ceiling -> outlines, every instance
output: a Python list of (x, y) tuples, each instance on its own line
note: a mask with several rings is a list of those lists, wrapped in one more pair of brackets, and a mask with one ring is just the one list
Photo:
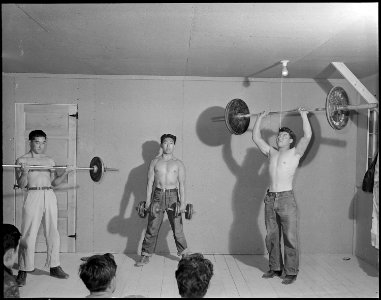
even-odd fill
[(330, 63), (336, 61), (343, 62), (358, 79), (379, 73), (378, 22), (378, 2), (360, 3), (340, 3), (127, 3), (105, 4), (2, 4), (2, 63), (3, 73), (38, 73), (61, 74), (184, 76), (271, 78), (281, 77), (281, 60), (288, 60), (289, 78), (344, 78)]

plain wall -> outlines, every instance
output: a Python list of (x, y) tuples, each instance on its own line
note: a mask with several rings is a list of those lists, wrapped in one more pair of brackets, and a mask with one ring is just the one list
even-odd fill
[[(379, 251), (371, 245), (372, 209), (373, 211), (373, 194), (362, 191), (362, 183), (367, 167), (367, 136), (368, 120), (367, 115), (363, 114), (358, 118), (357, 135), (358, 144), (357, 155), (356, 183), (357, 188), (356, 197), (354, 197), (353, 202), (354, 213), (353, 218), (355, 221), (355, 254), (367, 262), (378, 266), (378, 261)], [(379, 97), (379, 77), (378, 75), (372, 76), (362, 79), (362, 82), (371, 93), (378, 99)]]
[[(334, 80), (278, 79), (208, 78), (196, 77), (102, 76), (31, 74), (3, 74), (3, 163), (14, 163), (14, 129), (15, 103), (76, 103), (79, 107), (77, 158), (77, 166), (88, 166), (92, 157), (100, 156), (108, 167), (119, 168), (119, 172), (107, 172), (100, 183), (94, 183), (87, 172), (77, 171), (77, 252), (123, 252), (127, 254), (139, 254), (147, 220), (139, 218), (134, 207), (145, 198), (148, 166), (151, 159), (159, 153), (159, 138), (164, 133), (173, 133), (178, 137), (175, 154), (186, 165), (186, 189), (187, 201), (193, 204), (195, 213), (192, 220), (184, 220), (184, 229), (190, 250), (205, 253), (244, 254), (265, 254), (264, 196), (268, 185), (267, 159), (252, 142), (251, 133), (256, 117), (252, 117), (248, 131), (241, 135), (231, 135), (223, 122), (213, 122), (212, 118), (224, 115), (226, 106), (230, 100), (237, 98), (244, 100), (253, 114), (266, 109), (275, 111), (292, 109), (302, 106), (309, 108), (325, 107), (327, 94), (333, 86), (340, 85), (347, 91), (351, 104), (358, 104), (360, 100), (356, 91), (343, 79)], [(331, 128), (323, 111), (308, 114), (314, 135), (295, 177), (295, 193), (299, 211), (299, 233), (301, 253), (352, 253), (354, 234), (353, 201), (356, 191), (357, 152), (359, 148), (357, 124), (359, 114), (352, 114), (346, 127), (339, 131)], [(288, 126), (296, 132), (298, 138), (302, 137), (302, 120), (297, 114), (284, 116), (272, 115), (263, 121), (262, 135), (273, 147), (279, 125)], [(13, 170), (3, 170), (3, 222), (14, 223), (13, 182)], [(176, 253), (175, 245), (167, 218), (165, 218), (155, 252)]]

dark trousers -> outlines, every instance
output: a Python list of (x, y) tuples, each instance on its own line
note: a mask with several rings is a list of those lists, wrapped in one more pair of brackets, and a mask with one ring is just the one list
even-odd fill
[[(267, 192), (264, 200), (265, 204), (265, 221), (267, 233), (266, 238), (266, 245), (269, 256), (269, 264), (270, 270), (278, 271), (284, 269), (286, 275), (297, 275), (299, 268), (299, 252), (298, 245), (297, 222), (297, 205), (295, 200), (293, 191), (286, 191), (277, 193)], [(284, 263), (283, 263), (281, 247), (281, 237), (283, 233), (284, 251)]]
[[(175, 209), (176, 205), (179, 201), (178, 189), (171, 189), (163, 190), (155, 187), (151, 204), (152, 206), (154, 202), (158, 202), (159, 206), (162, 210), (158, 212), (156, 216), (151, 216), (151, 214), (148, 214), (148, 223), (147, 228), (143, 242), (141, 254), (148, 256), (152, 256), (156, 245), (159, 232), (163, 219), (164, 215), (164, 211), (166, 212), (172, 229), (177, 250), (177, 254), (180, 255), (186, 252), (187, 248), (187, 244), (183, 230), (182, 215), (175, 217)], [(167, 209), (171, 207), (171, 210)]]

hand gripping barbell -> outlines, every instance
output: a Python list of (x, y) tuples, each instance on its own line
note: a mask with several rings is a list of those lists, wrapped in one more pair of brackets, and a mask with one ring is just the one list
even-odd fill
[[(336, 130), (340, 130), (346, 126), (349, 118), (349, 111), (353, 110), (368, 109), (372, 109), (378, 107), (377, 103), (357, 105), (349, 105), (348, 96), (344, 89), (338, 86), (332, 88), (328, 94), (326, 100), (326, 105), (324, 108), (306, 109), (308, 111), (314, 111), (318, 112), (325, 111), (327, 119), (331, 127)], [(224, 117), (217, 117), (212, 119), (215, 121), (225, 121), (228, 130), (233, 134), (239, 135), (244, 133), (250, 125), (250, 117), (258, 115), (259, 114), (250, 114), (248, 107), (244, 101), (240, 99), (233, 99), (227, 104)], [(293, 109), (293, 110), (269, 112), (268, 114), (279, 114), (298, 113), (298, 109)]]
[[(160, 209), (160, 204), (156, 202), (152, 202), (152, 203), (149, 208), (145, 208), (145, 201), (141, 201), (136, 208), (138, 214), (141, 218), (145, 218), (148, 212), (149, 212), (151, 216), (156, 217), (159, 212), (164, 211), (166, 210), (161, 208)], [(190, 220), (191, 219), (193, 214), (194, 214), (193, 208), (193, 204), (188, 203), (186, 206), (185, 214), (185, 218)], [(175, 216), (177, 217), (181, 214), (180, 210), (180, 206), (177, 202), (175, 208), (176, 209), (168, 208), (168, 210), (170, 210), (175, 211)]]
[[(105, 172), (108, 171), (119, 171), (118, 169), (105, 167), (104, 163), (100, 157), (93, 157), (90, 163), (90, 167), (75, 167), (75, 170), (89, 170), (91, 179), (95, 182), (99, 182), (102, 178)], [(68, 167), (69, 166), (48, 166), (32, 165), (28, 167), (31, 169), (64, 169)], [(21, 168), (21, 165), (3, 164), (2, 167), (6, 167)]]

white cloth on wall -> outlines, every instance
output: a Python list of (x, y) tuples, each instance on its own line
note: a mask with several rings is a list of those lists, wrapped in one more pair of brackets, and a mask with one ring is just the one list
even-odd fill
[(371, 236), (371, 240), (372, 246), (373, 246), (378, 249), (379, 249), (379, 160), (377, 155), (377, 161), (376, 161), (374, 177), (373, 198), (373, 204), (372, 221)]

